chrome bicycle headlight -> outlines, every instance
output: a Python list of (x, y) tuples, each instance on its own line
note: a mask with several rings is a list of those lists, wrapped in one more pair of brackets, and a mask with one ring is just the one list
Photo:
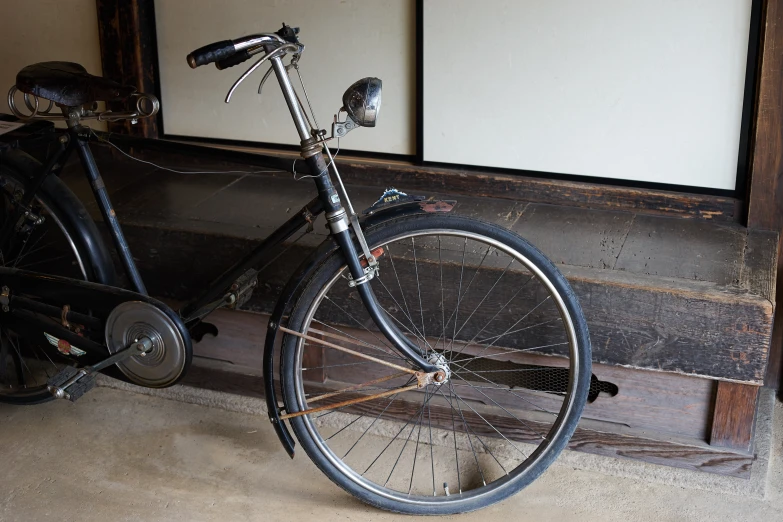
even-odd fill
[(382, 81), (379, 78), (369, 77), (360, 80), (351, 85), (345, 92), (342, 99), (343, 103), (343, 108), (351, 119), (358, 125), (364, 127), (374, 127), (377, 119), (381, 104)]

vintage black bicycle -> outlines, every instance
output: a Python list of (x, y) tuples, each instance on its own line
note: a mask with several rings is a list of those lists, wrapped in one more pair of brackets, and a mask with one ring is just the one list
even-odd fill
[[(192, 68), (212, 63), (222, 70), (261, 55), (230, 89), (226, 102), (242, 82), (264, 63), (272, 64), (261, 83), (273, 74), (278, 80), (301, 141), (301, 152), (318, 195), (212, 284), (197, 299), (176, 311), (147, 294), (88, 145), (94, 134), (81, 122), (86, 119), (136, 119), (157, 113), (157, 99), (103, 78), (92, 76), (76, 63), (48, 62), (23, 68), (8, 98), (13, 113), (26, 120), (62, 118), (68, 129), (46, 135), (49, 152), (41, 163), (15, 146), (0, 154), (0, 308), (0, 402), (32, 405), (56, 398), (76, 400), (94, 385), (96, 373), (105, 372), (144, 387), (168, 387), (186, 374), (192, 358), (191, 339), (204, 335), (206, 316), (216, 308), (241, 305), (258, 282), (258, 269), (268, 263), (279, 247), (324, 214), (331, 234), (296, 270), (282, 292), (267, 324), (263, 371), (269, 418), (288, 454), (295, 455), (292, 431), (310, 458), (332, 481), (362, 500), (380, 508), (412, 514), (444, 514), (475, 510), (511, 496), (539, 476), (564, 448), (575, 429), (589, 392), (591, 376), (590, 342), (583, 313), (567, 281), (545, 256), (521, 237), (499, 226), (452, 213), (454, 202), (426, 199), (390, 189), (376, 204), (358, 215), (353, 209), (327, 143), (358, 128), (375, 126), (381, 103), (381, 80), (367, 77), (349, 86), (330, 132), (319, 129), (303, 85), (296, 90), (290, 78), (304, 50), (296, 30), (284, 25), (280, 31), (215, 43), (194, 51), (187, 58)], [(128, 288), (121, 288), (109, 248), (83, 205), (57, 176), (71, 151), (77, 151), (112, 240)], [(132, 101), (128, 112), (97, 111), (95, 101)], [(19, 111), (20, 95), (29, 112)]]

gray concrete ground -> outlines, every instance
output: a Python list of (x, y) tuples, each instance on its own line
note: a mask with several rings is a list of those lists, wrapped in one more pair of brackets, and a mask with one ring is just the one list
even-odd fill
[[(303, 454), (289, 461), (265, 417), (99, 387), (75, 404), (60, 401), (34, 407), (0, 406), (0, 444), (3, 450), (0, 456), (0, 521), (79, 520), (140, 521), (175, 520), (194, 521), (273, 520), (390, 520), (404, 517), (374, 510), (349, 497), (325, 478)], [(776, 402), (765, 498), (748, 494), (732, 495), (722, 491), (709, 491), (607, 473), (575, 468), (568, 454), (534, 484), (510, 500), (477, 513), (460, 516), (461, 520), (495, 520), (622, 521), (714, 520), (719, 521), (775, 521), (783, 519), (783, 404)]]

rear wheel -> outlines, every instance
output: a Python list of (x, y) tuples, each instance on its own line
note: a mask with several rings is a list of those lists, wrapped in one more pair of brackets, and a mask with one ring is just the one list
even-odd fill
[(366, 231), (367, 240), (379, 262), (380, 274), (370, 284), (387, 315), (414, 342), (429, 361), (442, 368), (446, 380), (420, 385), (410, 370), (418, 370), (394, 350), (374, 325), (347, 276), (347, 267), (338, 251), (314, 273), (291, 315), (287, 328), (308, 336), (285, 335), (281, 357), (281, 372), (286, 412), (313, 412), (289, 418), (299, 442), (318, 467), (333, 481), (362, 500), (383, 509), (413, 514), (445, 514), (472, 511), (509, 497), (536, 479), (565, 447), (577, 424), (587, 396), (591, 372), (589, 336), (583, 313), (565, 278), (537, 249), (515, 234), (494, 225), (462, 217), (426, 215), (383, 223)]
[[(99, 267), (95, 266), (85, 243), (85, 238), (72, 224), (75, 216), (83, 220), (90, 219), (83, 207), (62, 182), (56, 176), (49, 176), (38, 191), (27, 213), (16, 219), (18, 206), (30, 184), (33, 176), (41, 166), (32, 157), (13, 151), (14, 157), (4, 156), (0, 165), (0, 230), (9, 220), (13, 220), (11, 235), (5, 245), (0, 245), (0, 266), (14, 268), (91, 281), (108, 282), (113, 281), (113, 270), (107, 263)], [(78, 356), (62, 354), (57, 347), (57, 340), (40, 335), (40, 339), (24, 336), (15, 330), (12, 320), (0, 321), (0, 402), (20, 404), (34, 404), (53, 399), (46, 387), (46, 380), (60, 371), (64, 366), (78, 364)], [(94, 241), (99, 238), (95, 224), (90, 221), (87, 225), (94, 229), (89, 239)]]

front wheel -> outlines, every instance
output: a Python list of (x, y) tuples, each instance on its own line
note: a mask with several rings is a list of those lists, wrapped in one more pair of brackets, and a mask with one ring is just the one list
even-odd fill
[(289, 418), (299, 442), (316, 465), (334, 482), (366, 503), (392, 511), (413, 514), (448, 514), (476, 510), (502, 500), (526, 487), (548, 467), (567, 444), (581, 415), (590, 385), (591, 353), (587, 327), (580, 307), (567, 281), (545, 256), (519, 236), (495, 225), (460, 216), (420, 215), (382, 223), (365, 231), (368, 243), (379, 263), (380, 274), (369, 283), (386, 314), (446, 376), (445, 381), (419, 385), (410, 370), (419, 370), (396, 352), (375, 326), (351, 283), (341, 252), (334, 253), (313, 274), (290, 316), (288, 328), (310, 338), (286, 335), (281, 355), (281, 374), (286, 413), (313, 412)]

